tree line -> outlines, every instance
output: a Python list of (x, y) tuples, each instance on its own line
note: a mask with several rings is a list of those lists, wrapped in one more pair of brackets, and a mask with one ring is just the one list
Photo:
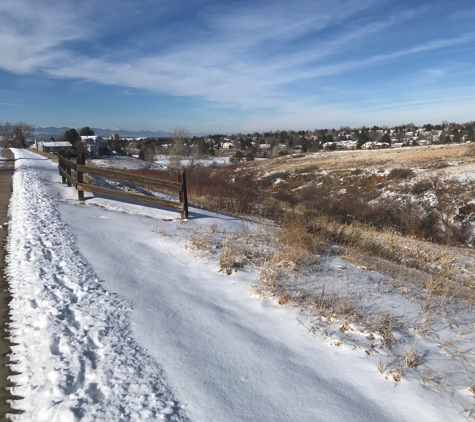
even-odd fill
[(26, 147), (26, 141), (31, 138), (36, 128), (34, 125), (22, 122), (20, 122), (13, 124), (9, 122), (4, 122), (6, 123), (0, 124), (0, 146), (4, 148), (22, 148)]

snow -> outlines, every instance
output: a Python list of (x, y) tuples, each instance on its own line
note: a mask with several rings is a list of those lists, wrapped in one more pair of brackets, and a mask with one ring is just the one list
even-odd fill
[(155, 169), (161, 169), (165, 167), (161, 166), (158, 166), (142, 160), (133, 157), (127, 156), (116, 156), (114, 157), (105, 158), (99, 159), (95, 159), (91, 161), (91, 165), (92, 164), (99, 167), (112, 167), (122, 169), (131, 169), (135, 170), (148, 169), (150, 168)]
[[(99, 167), (112, 167), (117, 168), (132, 169), (136, 170), (141, 169), (168, 169), (170, 162), (168, 155), (156, 155), (153, 163), (151, 163), (138, 159), (138, 156), (133, 157), (129, 156), (120, 156), (98, 159), (94, 159), (91, 163)], [(212, 165), (225, 165), (230, 163), (230, 157), (211, 157), (209, 158), (201, 158), (196, 160), (196, 164), (209, 166)], [(188, 165), (190, 160), (186, 157), (179, 161), (185, 166)]]
[[(219, 272), (214, 254), (204, 256), (186, 247), (191, 233), (213, 228), (238, 233), (259, 230), (259, 223), (191, 208), (191, 220), (181, 221), (177, 212), (86, 195), (85, 203), (77, 202), (75, 189), (61, 185), (56, 164), (24, 150), (15, 150), (16, 166), (10, 210), (7, 274), (12, 290), (10, 335), (15, 345), (11, 356), (16, 374), (14, 393), (25, 398), (13, 404), (25, 413), (12, 416), (15, 421), (145, 421), (149, 420), (236, 421), (307, 421), (311, 420), (358, 421), (453, 421), (465, 419), (447, 397), (442, 398), (417, 379), (404, 379), (400, 382), (387, 379), (377, 372), (375, 357), (349, 347), (335, 347), (311, 335), (299, 321), (305, 319), (300, 310), (277, 306), (275, 301), (250, 294), (257, 275), (255, 268), (247, 267), (229, 276)], [(347, 265), (342, 259), (329, 257), (327, 263), (333, 272)]]
[[(10, 209), (10, 234), (8, 240), (7, 275), (10, 280), (13, 298), (11, 305), (11, 338), (15, 344), (11, 357), (13, 369), (22, 374), (12, 378), (18, 384), (13, 393), (25, 397), (14, 406), (25, 411), (14, 420), (57, 421), (127, 420), (136, 421), (171, 418), (186, 419), (184, 411), (176, 401), (164, 379), (160, 366), (130, 337), (128, 315), (131, 303), (104, 290), (89, 264), (77, 250), (74, 233), (61, 219), (58, 208), (58, 197), (43, 184), (52, 178), (55, 168), (46, 160), (35, 156), (35, 160), (18, 160)], [(31, 153), (16, 150), (16, 158), (31, 158)]]
[[(196, 160), (196, 164), (205, 166), (216, 165), (225, 165), (230, 163), (230, 157), (210, 157), (208, 158), (200, 158)], [(154, 158), (154, 163), (163, 167), (168, 167), (170, 162), (168, 155), (156, 155)], [(185, 166), (189, 164), (190, 160), (184, 157), (184, 158), (180, 160), (181, 164)]]

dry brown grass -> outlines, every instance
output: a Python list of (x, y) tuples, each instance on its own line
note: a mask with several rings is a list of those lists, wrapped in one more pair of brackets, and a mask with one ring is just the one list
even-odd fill
[(303, 167), (318, 166), (319, 169), (331, 170), (355, 168), (368, 168), (369, 166), (398, 167), (403, 163), (408, 167), (412, 167), (418, 165), (424, 165), (457, 160), (473, 161), (474, 157), (470, 154), (471, 146), (463, 144), (451, 146), (443, 145), (380, 150), (371, 150), (336, 152), (330, 152), (312, 153), (298, 159), (293, 159), (292, 156), (287, 157), (283, 157), (265, 162), (260, 165), (263, 171), (270, 172), (297, 171)]
[(407, 368), (411, 368), (411, 369), (415, 368), (421, 364), (422, 363), (422, 359), (421, 358), (417, 356), (417, 351), (415, 345), (413, 345), (409, 350), (406, 355), (404, 359), (402, 367)]
[(390, 229), (379, 231), (371, 227), (347, 225), (323, 218), (312, 220), (310, 229), (315, 235), (314, 240), (320, 244), (325, 245), (336, 243), (344, 247), (347, 254), (361, 256), (362, 252), (381, 258), (394, 263), (401, 264), (408, 268), (420, 269), (434, 276), (426, 283), (426, 288), (433, 290), (440, 290), (446, 280), (451, 278), (456, 271), (457, 264), (462, 264), (466, 255), (456, 248), (434, 245), (433, 243), (419, 240), (413, 237), (403, 237), (395, 229)]
[(243, 256), (242, 251), (237, 248), (233, 247), (224, 246), (221, 250), (219, 257), (219, 271), (226, 273), (228, 275), (230, 275), (238, 269), (244, 267), (244, 260)]
[[(411, 371), (429, 373), (431, 363), (415, 346), (419, 338), (434, 342), (438, 335), (434, 327), (437, 321), (450, 319), (450, 325), (458, 329), (459, 316), (470, 311), (470, 302), (475, 303), (473, 290), (470, 286), (475, 269), (475, 253), (471, 261), (467, 259), (468, 250), (442, 246), (403, 236), (395, 230), (379, 231), (367, 226), (347, 225), (324, 218), (310, 219), (304, 212), (284, 213), (279, 225), (258, 230), (233, 233), (218, 230), (212, 227), (204, 232), (194, 231), (190, 237), (189, 246), (217, 259), (220, 271), (230, 274), (248, 266), (257, 268), (257, 279), (252, 290), (258, 295), (271, 298), (280, 306), (299, 307), (309, 319), (301, 324), (315, 337), (320, 331), (329, 344), (345, 347), (352, 344), (368, 356), (381, 355), (378, 371), (387, 378), (398, 382)], [(439, 346), (467, 374), (472, 364), (471, 350), (457, 340), (445, 341)], [(332, 254), (339, 254), (348, 261), (358, 263), (361, 269), (359, 274), (344, 269), (330, 270), (325, 263)], [(413, 309), (409, 319), (400, 308), (396, 315), (390, 305), (376, 305), (386, 294), (400, 297)], [(424, 380), (438, 386), (455, 385), (452, 381), (427, 374)], [(376, 269), (387, 276), (374, 281), (368, 271), (368, 283), (360, 283), (362, 275), (370, 269)], [(466, 279), (461, 278), (461, 267), (467, 275)], [(401, 332), (406, 338), (401, 342)], [(461, 306), (455, 313), (454, 306)]]

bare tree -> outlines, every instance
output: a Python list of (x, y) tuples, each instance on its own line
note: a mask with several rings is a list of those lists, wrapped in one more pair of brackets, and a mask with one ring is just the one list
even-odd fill
[(7, 148), (11, 147), (18, 148), (25, 148), (25, 141), (33, 135), (36, 126), (22, 122), (14, 124), (7, 122), (0, 125), (0, 146)]
[(5, 124), (0, 124), (0, 145), (5, 148), (8, 148), (11, 141), (10, 138), (12, 130), (14, 126), (11, 123), (7, 122), (3, 123)]
[(21, 131), (24, 138), (26, 139), (31, 138), (37, 126), (23, 122), (19, 122), (14, 125)]
[(183, 168), (181, 161), (184, 156), (188, 155), (189, 150), (188, 143), (188, 131), (184, 128), (176, 128), (170, 132), (172, 140), (172, 144), (170, 147), (169, 159), (170, 161), (170, 172), (180, 172)]
[(140, 158), (145, 161), (153, 163), (155, 155), (155, 150), (153, 145), (147, 144), (145, 146), (144, 144), (140, 150), (139, 157)]

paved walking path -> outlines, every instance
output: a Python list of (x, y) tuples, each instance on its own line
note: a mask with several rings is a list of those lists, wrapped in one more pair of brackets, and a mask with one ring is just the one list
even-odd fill
[(6, 401), (12, 397), (6, 387), (12, 386), (8, 378), (12, 373), (8, 365), (10, 359), (6, 356), (10, 351), (10, 343), (3, 332), (6, 323), (9, 319), (9, 309), (8, 304), (10, 300), (10, 294), (4, 272), (5, 266), (5, 245), (8, 232), (6, 225), (9, 201), (12, 190), (12, 177), (14, 170), (14, 155), (10, 149), (4, 149), (2, 152), (2, 157), (7, 160), (0, 161), (0, 420), (7, 420), (5, 416), (7, 412), (14, 413)]

